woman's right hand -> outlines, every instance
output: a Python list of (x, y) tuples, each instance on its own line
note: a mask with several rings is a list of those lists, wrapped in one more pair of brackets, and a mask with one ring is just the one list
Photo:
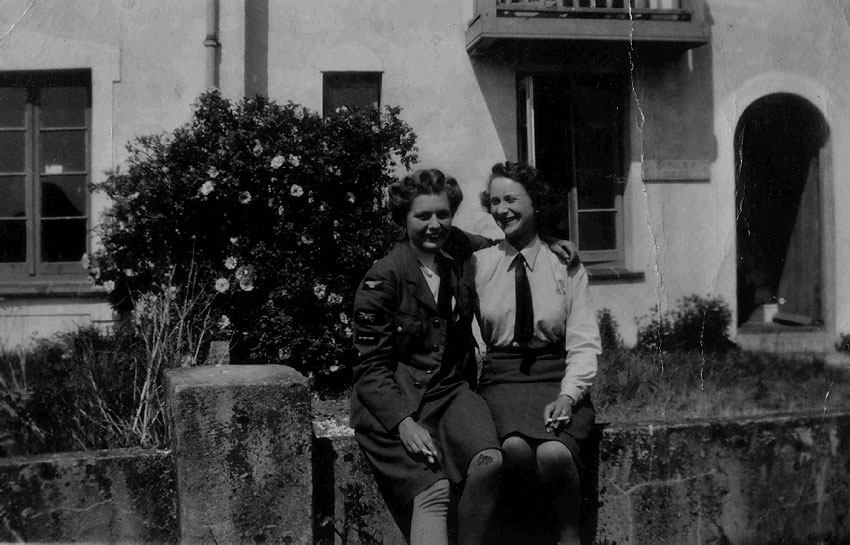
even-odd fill
[(439, 453), (428, 431), (423, 427), (414, 421), (411, 417), (407, 417), (399, 424), (398, 429), (400, 438), (406, 450), (415, 457), (420, 456), (424, 457), (429, 465), (434, 465), (439, 460)]

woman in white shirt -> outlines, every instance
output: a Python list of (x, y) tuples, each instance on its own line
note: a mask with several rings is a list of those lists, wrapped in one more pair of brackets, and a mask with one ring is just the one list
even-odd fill
[(586, 438), (594, 419), (594, 410), (588, 394), (597, 370), (597, 356), (601, 351), (598, 328), (588, 291), (588, 276), (583, 266), (566, 266), (541, 242), (538, 232), (541, 205), (551, 197), (549, 186), (538, 177), (535, 169), (526, 165), (508, 162), (493, 167), (486, 191), (481, 194), (481, 202), (505, 234), (505, 241), (474, 253), (476, 291), (479, 298), (479, 323), (487, 349), (478, 390), (488, 403), (501, 441), (507, 471), (520, 475), (524, 482), (533, 481), (552, 507), (560, 543), (579, 543), (579, 440)]

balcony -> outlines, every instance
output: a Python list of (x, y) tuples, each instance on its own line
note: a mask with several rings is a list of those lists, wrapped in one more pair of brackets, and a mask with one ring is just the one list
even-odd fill
[(710, 34), (704, 0), (475, 0), (475, 11), (466, 33), (467, 49), (470, 55), (485, 55), (494, 44), (510, 45), (519, 42), (541, 42), (545, 41), (568, 42), (614, 42), (631, 43), (637, 46), (650, 44), (678, 50), (684, 50), (708, 43)]

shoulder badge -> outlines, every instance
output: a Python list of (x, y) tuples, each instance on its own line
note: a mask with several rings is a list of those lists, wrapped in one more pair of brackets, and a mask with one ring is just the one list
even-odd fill
[(374, 290), (378, 289), (382, 286), (383, 282), (382, 280), (364, 280), (363, 290)]
[(383, 319), (383, 314), (378, 311), (362, 309), (356, 309), (355, 312), (354, 319), (355, 323), (362, 324), (376, 324)]

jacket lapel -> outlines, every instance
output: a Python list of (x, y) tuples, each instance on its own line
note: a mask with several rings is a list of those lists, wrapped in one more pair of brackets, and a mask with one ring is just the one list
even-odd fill
[(414, 297), (434, 314), (438, 314), (437, 304), (420, 269), (420, 264), (408, 242), (403, 242), (404, 250), (403, 254), (404, 258), (403, 268), (404, 272), (404, 278), (410, 289)]

